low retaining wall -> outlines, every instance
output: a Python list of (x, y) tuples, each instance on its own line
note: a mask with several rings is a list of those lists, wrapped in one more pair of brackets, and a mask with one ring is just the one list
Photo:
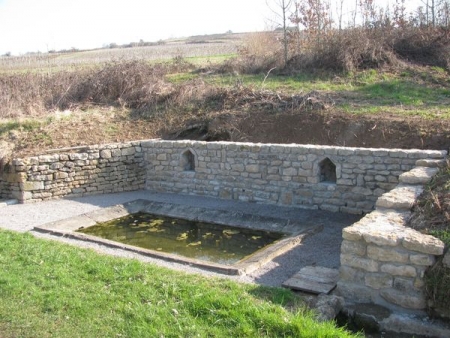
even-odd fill
[(148, 170), (146, 186), (148, 190), (164, 192), (204, 195), (225, 199), (234, 199), (250, 202), (259, 202), (297, 207), (310, 208), (359, 214), (372, 211), (378, 197), (394, 188), (398, 183), (398, 177), (414, 167), (418, 159), (441, 159), (445, 157), (445, 151), (351, 148), (327, 146), (260, 144), (220, 142), (213, 143), (190, 141), (151, 141), (141, 142)]
[(91, 194), (101, 194), (115, 192), (138, 190), (145, 188), (145, 176), (146, 172), (143, 153), (139, 142), (131, 142), (131, 143), (84, 147), (80, 148), (61, 149), (48, 154), (20, 159), (14, 159), (11, 164), (5, 167), (3, 171), (3, 197), (17, 198), (20, 202), (27, 202), (40, 201), (65, 196), (83, 196)]
[(149, 140), (124, 143), (58, 150), (44, 155), (14, 160), (3, 174), (3, 195), (18, 199), (22, 202), (37, 201), (64, 196), (80, 196), (146, 188), (153, 191), (203, 195), (225, 199), (235, 199), (248, 202), (257, 202), (352, 213), (372, 212), (377, 198), (395, 187), (401, 174), (412, 169), (418, 159), (441, 159), (446, 156), (444, 151), (354, 148), (306, 145), (252, 144), (248, 143)]
[(423, 187), (439, 170), (428, 166), (437, 166), (444, 161), (418, 161), (419, 166), (408, 172), (400, 175), (398, 186), (378, 199), (375, 211), (367, 215), (358, 222), (343, 230), (343, 242), (341, 248), (341, 256), (340, 279), (338, 283), (338, 291), (345, 299), (360, 303), (375, 303), (394, 310), (399, 309), (422, 310), (426, 308), (426, 299), (424, 287), (424, 278), (425, 270), (434, 264), (437, 256), (444, 254), (444, 242), (432, 236), (422, 234), (406, 226), (411, 213), (411, 209), (416, 199), (423, 190)]

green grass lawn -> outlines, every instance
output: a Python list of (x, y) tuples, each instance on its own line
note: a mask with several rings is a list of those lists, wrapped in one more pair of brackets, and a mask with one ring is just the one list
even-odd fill
[(313, 314), (305, 309), (300, 298), (288, 290), (251, 285), (244, 285), (226, 280), (185, 274), (157, 267), (134, 260), (122, 259), (101, 255), (95, 252), (35, 238), (31, 235), (0, 231), (0, 338), (17, 337), (348, 337), (353, 336), (341, 328), (336, 328), (333, 322), (319, 323), (314, 320)]

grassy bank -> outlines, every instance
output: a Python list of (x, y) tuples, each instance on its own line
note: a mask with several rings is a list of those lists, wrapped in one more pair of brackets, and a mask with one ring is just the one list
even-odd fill
[(103, 256), (94, 252), (34, 238), (30, 235), (0, 231), (0, 263), (2, 270), (0, 277), (0, 334), (1, 338), (18, 337), (351, 337), (349, 333), (329, 322), (321, 324), (315, 321), (312, 313), (305, 310), (300, 298), (287, 290), (250, 285), (241, 285), (230, 281), (183, 274), (136, 261)]

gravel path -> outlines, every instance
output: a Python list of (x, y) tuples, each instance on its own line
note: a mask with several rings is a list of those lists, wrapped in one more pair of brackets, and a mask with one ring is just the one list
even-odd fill
[[(132, 258), (170, 268), (193, 273), (200, 273), (206, 275), (231, 278), (241, 282), (254, 282), (265, 285), (278, 286), (306, 265), (315, 265), (333, 268), (339, 267), (339, 257), (342, 229), (358, 220), (359, 216), (313, 210), (296, 209), (271, 205), (265, 205), (253, 203), (246, 203), (195, 196), (168, 194), (157, 194), (146, 191), (131, 192), (92, 196), (80, 198), (63, 199), (31, 204), (11, 205), (0, 209), (0, 228), (22, 232), (31, 231), (36, 237), (47, 238), (86, 248), (90, 248), (100, 253)], [(226, 276), (175, 263), (171, 263), (147, 257), (127, 251), (105, 247), (98, 244), (53, 236), (32, 231), (35, 226), (90, 212), (101, 208), (124, 203), (137, 199), (146, 199), (154, 201), (181, 204), (189, 206), (241, 212), (263, 216), (285, 219), (292, 219), (307, 224), (323, 226), (323, 231), (307, 238), (301, 244), (249, 275), (245, 276)]]

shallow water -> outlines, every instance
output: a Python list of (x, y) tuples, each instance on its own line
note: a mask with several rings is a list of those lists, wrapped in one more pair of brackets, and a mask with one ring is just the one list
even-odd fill
[(220, 264), (232, 264), (237, 262), (283, 237), (281, 233), (263, 231), (219, 225), (209, 223), (199, 222), (154, 215), (140, 212), (90, 227), (79, 229), (79, 232), (147, 249), (155, 250)]

